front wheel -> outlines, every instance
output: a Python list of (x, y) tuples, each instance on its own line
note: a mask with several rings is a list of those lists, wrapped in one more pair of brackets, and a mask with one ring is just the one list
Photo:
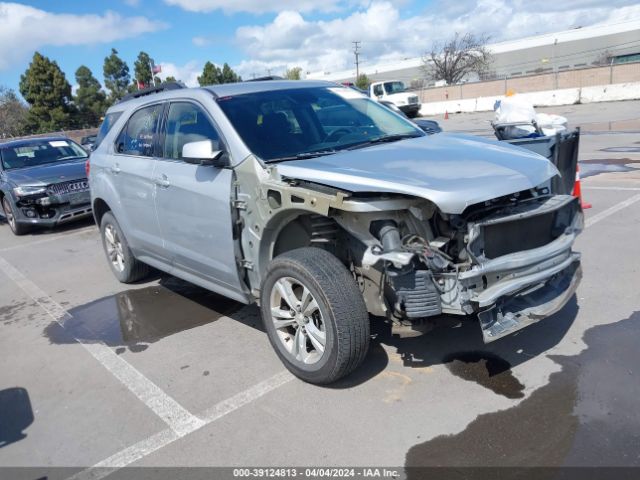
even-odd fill
[(12, 204), (6, 196), (2, 200), (2, 206), (5, 218), (11, 229), (13, 233), (18, 236), (23, 235), (29, 231), (29, 226), (19, 223), (16, 219)]
[(326, 384), (331, 383), (347, 375), (360, 365), (367, 353), (370, 337), (369, 317), (362, 296), (352, 275), (338, 259), (327, 251), (316, 248), (300, 248), (276, 257), (270, 265), (261, 290), (261, 308), (263, 321), (270, 341), (280, 359), (292, 373), (305, 381), (316, 384)]

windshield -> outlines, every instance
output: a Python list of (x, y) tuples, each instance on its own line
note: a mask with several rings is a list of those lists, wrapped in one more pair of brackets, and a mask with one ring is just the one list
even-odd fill
[(404, 92), (406, 88), (403, 82), (397, 81), (393, 82), (385, 82), (384, 85), (385, 90), (387, 94), (392, 94)]
[(415, 125), (351, 89), (343, 87), (320, 87), (291, 89), (260, 92), (219, 98), (218, 103), (236, 130), (250, 150), (265, 161), (274, 161), (299, 157), (324, 155), (378, 141), (397, 140), (407, 137), (415, 137), (425, 135)]
[(84, 149), (71, 140), (58, 140), (46, 141), (35, 139), (33, 142), (23, 143), (18, 146), (8, 147), (2, 148), (1, 153), (3, 167), (7, 170), (26, 168), (71, 160), (82, 159), (86, 159), (88, 156)]

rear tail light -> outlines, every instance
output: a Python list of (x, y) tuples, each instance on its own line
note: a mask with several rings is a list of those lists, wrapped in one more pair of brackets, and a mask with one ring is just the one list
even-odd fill
[(89, 178), (90, 170), (90, 159), (87, 159), (85, 163), (85, 170), (87, 178), (87, 179)]

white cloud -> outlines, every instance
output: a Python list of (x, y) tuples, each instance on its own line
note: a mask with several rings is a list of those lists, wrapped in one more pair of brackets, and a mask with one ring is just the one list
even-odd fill
[(211, 43), (209, 39), (203, 36), (196, 36), (192, 38), (192, 42), (195, 46), (202, 47), (209, 45)]
[(301, 12), (318, 11), (333, 11), (337, 10), (340, 3), (345, 3), (338, 0), (165, 0), (165, 3), (183, 8), (188, 11), (197, 12), (211, 12), (217, 10), (222, 10), (226, 12), (243, 12), (258, 13), (275, 12), (290, 9), (294, 9)]
[(192, 87), (198, 86), (197, 77), (202, 74), (203, 66), (200, 62), (193, 60), (181, 65), (177, 65), (173, 63), (164, 62), (160, 62), (162, 69), (160, 76), (163, 79), (171, 76), (180, 81), (184, 82), (187, 86)]
[(395, 1), (379, 1), (363, 4), (360, 9), (346, 16), (327, 20), (308, 21), (297, 9), (279, 13), (273, 21), (265, 25), (243, 26), (236, 30), (236, 41), (244, 50), (247, 58), (236, 67), (244, 77), (254, 69), (265, 75), (265, 69), (299, 65), (306, 71), (335, 71), (353, 68), (352, 40), (361, 40), (361, 60), (364, 65), (377, 63), (382, 60), (395, 60), (423, 55), (435, 41), (449, 38), (456, 32), (488, 33), (493, 41), (506, 40), (597, 23), (621, 21), (640, 17), (640, 7), (635, 0), (566, 0), (545, 5), (527, 0), (460, 0), (456, 2), (437, 0), (419, 14), (405, 19)]
[(88, 14), (81, 15), (52, 13), (23, 4), (0, 2), (0, 70), (6, 69), (16, 63), (23, 61), (36, 50), (45, 46), (84, 45), (94, 43), (106, 43), (155, 31), (167, 27), (164, 23), (152, 21), (144, 17), (124, 17), (109, 10), (102, 15)]

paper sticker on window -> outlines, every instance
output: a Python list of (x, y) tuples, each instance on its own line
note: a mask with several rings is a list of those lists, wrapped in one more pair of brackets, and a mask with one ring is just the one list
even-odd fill
[(50, 141), (49, 144), (53, 147), (68, 147), (69, 145), (67, 141)]
[(332, 87), (328, 89), (328, 90), (344, 99), (359, 99), (366, 98), (366, 96), (357, 91), (350, 88), (344, 87)]

